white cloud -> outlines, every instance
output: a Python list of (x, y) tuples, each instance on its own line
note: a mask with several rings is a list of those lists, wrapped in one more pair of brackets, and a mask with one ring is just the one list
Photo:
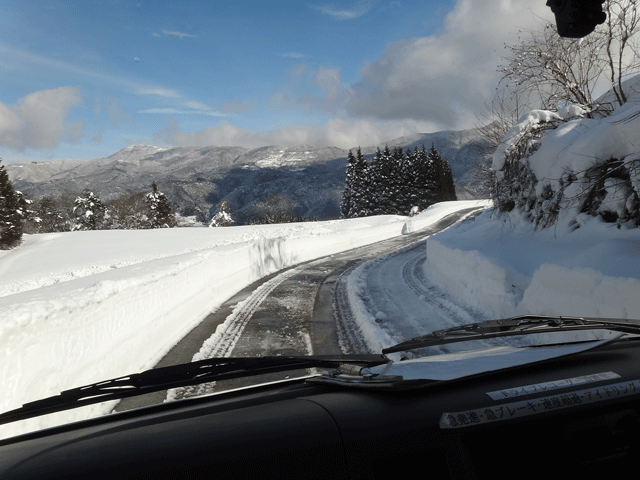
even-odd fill
[(227, 116), (223, 113), (217, 112), (209, 110), (193, 109), (182, 109), (171, 107), (162, 107), (160, 108), (151, 108), (137, 111), (140, 114), (179, 114), (202, 115), (214, 116), (218, 117)]
[(493, 97), (500, 78), (497, 69), (505, 44), (515, 43), (519, 29), (539, 27), (543, 18), (553, 19), (552, 14), (544, 2), (532, 4), (527, 0), (501, 0), (488, 5), (485, 0), (457, 0), (455, 7), (446, 15), (442, 28), (433, 35), (397, 41), (389, 44), (381, 56), (361, 69), (361, 79), (350, 85), (342, 83), (340, 68), (314, 67), (303, 61), (290, 69), (289, 83), (272, 96), (272, 102), (279, 107), (301, 107), (308, 111), (319, 110), (341, 117), (391, 121), (414, 121), (429, 122), (439, 129), (459, 129), (471, 127)]
[(289, 82), (283, 89), (271, 95), (271, 104), (282, 108), (301, 107), (309, 112), (315, 109), (334, 114), (343, 113), (346, 104), (351, 94), (350, 87), (342, 83), (340, 68), (330, 68), (322, 66), (316, 68), (305, 62), (301, 62), (289, 69)]
[(83, 102), (78, 87), (61, 87), (59, 88), (34, 92), (18, 100), (16, 104), (11, 106), (0, 103), (0, 145), (13, 149), (20, 150), (27, 148), (53, 148), (58, 146), (60, 142), (78, 143), (83, 133), (84, 124), (80, 122), (70, 123), (66, 121), (71, 108)]
[(169, 89), (160, 87), (139, 87), (136, 91), (137, 94), (142, 95), (154, 95), (167, 98), (182, 98), (182, 94), (174, 90)]
[(332, 119), (323, 125), (310, 125), (304, 124), (287, 126), (266, 132), (258, 132), (240, 128), (226, 121), (222, 121), (217, 125), (199, 131), (184, 132), (180, 129), (176, 121), (169, 118), (164, 129), (154, 134), (154, 141), (176, 146), (241, 146), (247, 148), (256, 148), (267, 145), (290, 145), (305, 144), (315, 146), (335, 146), (346, 149), (361, 146), (377, 145), (401, 136), (432, 131), (435, 125), (425, 122), (405, 121), (389, 122), (361, 120), (350, 121), (342, 119)]
[(210, 108), (206, 105), (200, 102), (194, 101), (186, 101), (184, 105), (189, 108), (197, 110), (206, 111), (210, 110)]
[(186, 38), (197, 38), (197, 36), (196, 35), (175, 31), (162, 30), (160, 33), (155, 32), (154, 31), (153, 36), (159, 37), (163, 36), (168, 37), (177, 37), (181, 39)]
[(344, 107), (351, 93), (349, 88), (345, 87), (341, 80), (340, 68), (328, 68), (320, 66), (315, 72), (312, 82), (322, 90), (322, 97), (303, 96), (297, 100), (299, 104), (316, 107), (330, 113), (336, 113)]
[(531, 2), (527, 0), (505, 0), (488, 3), (484, 0), (458, 0), (453, 10), (447, 15), (443, 28), (435, 35), (398, 41), (388, 45), (382, 56), (362, 69), (360, 81), (352, 85), (346, 109), (352, 117), (390, 120), (399, 119), (429, 120), (438, 123), (443, 128), (469, 128), (475, 117), (474, 112), (479, 112), (492, 95), (499, 80), (499, 75), (496, 71), (504, 43), (513, 43), (516, 39), (514, 33), (520, 28), (532, 28), (541, 21), (539, 17), (552, 19), (551, 11), (541, 2)]
[(342, 9), (333, 5), (312, 5), (312, 8), (314, 8), (325, 14), (329, 15), (338, 20), (348, 20), (358, 18), (367, 13), (371, 8), (372, 4), (371, 0), (360, 0), (354, 4), (350, 9)]

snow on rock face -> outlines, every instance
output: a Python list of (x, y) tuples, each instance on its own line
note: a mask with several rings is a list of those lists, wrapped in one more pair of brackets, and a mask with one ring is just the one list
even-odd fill
[[(637, 210), (640, 180), (640, 103), (628, 102), (603, 119), (579, 118), (586, 113), (582, 107), (574, 105), (565, 106), (556, 113), (547, 111), (535, 110), (522, 117), (507, 134), (493, 157), (492, 167), (496, 172), (499, 205), (501, 212), (510, 211), (515, 207), (530, 214), (531, 221), (547, 226), (557, 221), (575, 224), (579, 212), (587, 212), (591, 215), (599, 214), (611, 221), (635, 221), (636, 225), (640, 224), (640, 215)], [(512, 165), (519, 162), (521, 167), (517, 168)], [(599, 203), (605, 195), (607, 201)]]
[(540, 148), (528, 159), (538, 180), (552, 184), (559, 179), (564, 171), (568, 169), (579, 174), (600, 161), (611, 159), (623, 159), (637, 152), (640, 147), (640, 105), (627, 103), (613, 112), (610, 116), (599, 120), (586, 119), (572, 120), (549, 132), (540, 143)]
[(522, 116), (514, 126), (508, 131), (499, 147), (497, 149), (493, 156), (492, 167), (495, 171), (501, 171), (504, 165), (505, 158), (511, 154), (517, 143), (521, 141), (524, 134), (530, 130), (534, 126), (544, 123), (548, 123), (554, 120), (563, 120), (557, 113), (544, 110), (533, 110)]

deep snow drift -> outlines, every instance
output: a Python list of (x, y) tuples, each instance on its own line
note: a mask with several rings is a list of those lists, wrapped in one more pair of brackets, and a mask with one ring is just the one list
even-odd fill
[(531, 224), (513, 215), (501, 220), (491, 218), (493, 211), (485, 211), (473, 221), (454, 226), (428, 240), (425, 274), (440, 285), (461, 303), (473, 306), (491, 319), (522, 314), (640, 318), (640, 229), (617, 228), (593, 217), (575, 231), (561, 228), (555, 229), (534, 230)]

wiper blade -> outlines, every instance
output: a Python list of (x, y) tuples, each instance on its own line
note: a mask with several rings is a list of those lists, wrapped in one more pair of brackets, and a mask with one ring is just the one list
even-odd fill
[(209, 382), (279, 372), (310, 368), (338, 369), (343, 365), (356, 365), (366, 368), (388, 363), (389, 359), (383, 355), (371, 355), (319, 356), (280, 356), (258, 357), (213, 358), (179, 365), (158, 368), (64, 391), (58, 395), (25, 404), (20, 408), (0, 414), (0, 425), (16, 421), (84, 406), (179, 387), (184, 387)]
[(435, 331), (429, 334), (413, 338), (382, 350), (384, 354), (465, 341), (530, 334), (566, 331), (603, 329), (635, 334), (640, 334), (640, 320), (634, 319), (610, 319), (586, 317), (547, 316), (523, 315), (499, 320), (491, 320)]

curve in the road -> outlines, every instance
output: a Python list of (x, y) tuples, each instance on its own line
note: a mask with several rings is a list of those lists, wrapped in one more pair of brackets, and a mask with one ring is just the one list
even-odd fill
[[(424, 265), (426, 258), (426, 238), (406, 247), (362, 264), (358, 269), (352, 272), (353, 278), (344, 277), (338, 291), (347, 291), (350, 287), (349, 297), (351, 304), (344, 314), (348, 318), (357, 317), (353, 321), (367, 332), (367, 345), (369, 350), (378, 351), (395, 343), (438, 330), (486, 319), (471, 306), (458, 304), (450, 299), (450, 295), (438, 285), (430, 281), (425, 274)], [(420, 353), (421, 355), (446, 352), (459, 347), (439, 347)]]
[[(354, 317), (344, 291), (344, 280), (352, 269), (370, 259), (407, 247), (424, 238), (451, 225), (475, 209), (465, 209), (445, 217), (426, 229), (309, 262), (272, 275), (243, 290), (210, 315), (161, 360), (157, 367), (181, 363), (199, 359), (234, 355), (241, 356), (292, 354), (311, 354), (366, 353), (370, 350)], [(116, 410), (124, 410), (157, 403), (163, 400), (149, 394), (147, 398), (136, 397), (124, 400)], [(203, 394), (221, 389), (211, 384), (206, 384), (196, 388), (171, 392), (170, 399)], [(299, 300), (301, 304), (292, 309), (285, 303)], [(243, 386), (241, 378), (234, 386)], [(295, 294), (303, 298), (296, 300)]]

